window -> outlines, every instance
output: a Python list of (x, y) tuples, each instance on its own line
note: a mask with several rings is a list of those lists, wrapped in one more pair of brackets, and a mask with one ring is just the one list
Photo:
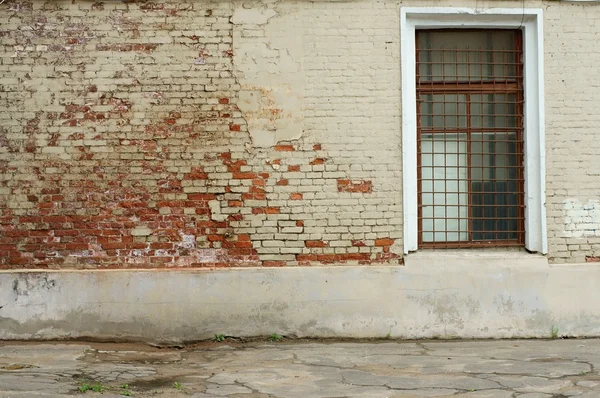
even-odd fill
[(489, 246), (520, 246), (532, 252), (547, 253), (547, 240), (545, 198), (545, 172), (543, 10), (539, 9), (517, 8), (493, 8), (485, 9), (426, 7), (400, 7), (401, 18), (402, 124), (402, 173), (403, 241), (405, 254), (427, 247), (455, 248)]
[(426, 248), (432, 247), (455, 248), (489, 246), (523, 246), (525, 241), (524, 218), (522, 34), (520, 30), (497, 29), (487, 30), (460, 29), (416, 30), (417, 152), (419, 247)]

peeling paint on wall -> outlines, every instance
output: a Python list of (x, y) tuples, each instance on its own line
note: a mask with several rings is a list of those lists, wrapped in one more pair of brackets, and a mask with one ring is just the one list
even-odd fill
[(585, 203), (577, 199), (566, 199), (563, 207), (564, 215), (564, 224), (560, 236), (567, 238), (576, 238), (596, 236), (600, 236), (600, 200), (589, 200)]
[[(401, 204), (397, 201), (401, 178), (398, 156), (399, 48), (385, 43), (400, 43), (396, 4), (369, 3), (369, 10), (349, 3), (277, 1), (177, 0), (114, 2), (80, 2), (33, 0), (0, 0), (0, 36), (5, 47), (5, 70), (0, 72), (0, 231), (0, 269), (35, 268), (64, 268), (68, 269), (284, 266), (401, 264)], [(347, 32), (331, 27), (339, 22)]]
[(276, 4), (269, 8), (262, 4), (250, 9), (240, 6), (235, 9), (232, 16), (234, 44), (233, 58), (234, 74), (241, 85), (238, 106), (247, 124), (254, 145), (258, 147), (270, 147), (281, 141), (298, 140), (302, 135), (302, 117), (304, 78), (302, 71), (302, 20), (298, 16), (298, 10), (292, 10), (290, 4)]

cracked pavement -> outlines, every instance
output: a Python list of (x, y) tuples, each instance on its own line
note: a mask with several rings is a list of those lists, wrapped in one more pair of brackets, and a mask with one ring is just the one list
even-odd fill
[[(123, 396), (146, 397), (242, 397), (246, 398), (291, 397), (450, 397), (488, 398), (600, 397), (600, 339), (565, 340), (421, 341), (352, 341), (286, 340), (279, 342), (252, 341), (243, 343), (233, 338), (222, 342), (206, 342), (179, 348), (160, 348), (142, 344), (93, 343), (38, 343), (0, 342), (0, 397), (61, 397), (77, 395), (112, 397)], [(86, 391), (92, 387), (103, 392)]]

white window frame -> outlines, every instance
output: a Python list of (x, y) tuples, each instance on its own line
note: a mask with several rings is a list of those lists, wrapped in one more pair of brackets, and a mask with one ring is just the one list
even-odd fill
[(524, 132), (525, 214), (525, 246), (528, 251), (547, 254), (547, 240), (545, 194), (545, 137), (543, 49), (543, 25), (542, 10), (517, 8), (479, 10), (467, 8), (441, 8), (401, 7), (401, 60), (402, 82), (402, 156), (403, 178), (403, 220), (404, 254), (418, 250), (418, 219), (417, 144), (416, 65), (415, 31), (419, 29), (469, 28), (491, 29), (510, 28), (523, 30), (524, 82)]

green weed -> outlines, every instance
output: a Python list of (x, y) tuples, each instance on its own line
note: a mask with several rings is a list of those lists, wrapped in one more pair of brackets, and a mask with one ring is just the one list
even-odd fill
[(105, 391), (106, 388), (101, 384), (97, 382), (93, 384), (84, 383), (78, 388), (80, 392), (84, 393), (88, 391), (99, 392), (101, 393)]
[(216, 334), (214, 338), (214, 341), (219, 342), (223, 342), (225, 339), (226, 338), (224, 334)]
[(120, 395), (125, 396), (130, 396), (132, 395), (130, 391), (129, 392), (129, 388), (128, 384), (124, 384), (121, 386), (122, 392), (121, 390)]
[(276, 333), (274, 333), (270, 335), (269, 340), (274, 342), (278, 342), (282, 340), (283, 340), (283, 336), (280, 335)]
[(183, 391), (184, 389), (183, 385), (178, 382), (174, 382), (173, 385), (174, 388), (180, 391)]

